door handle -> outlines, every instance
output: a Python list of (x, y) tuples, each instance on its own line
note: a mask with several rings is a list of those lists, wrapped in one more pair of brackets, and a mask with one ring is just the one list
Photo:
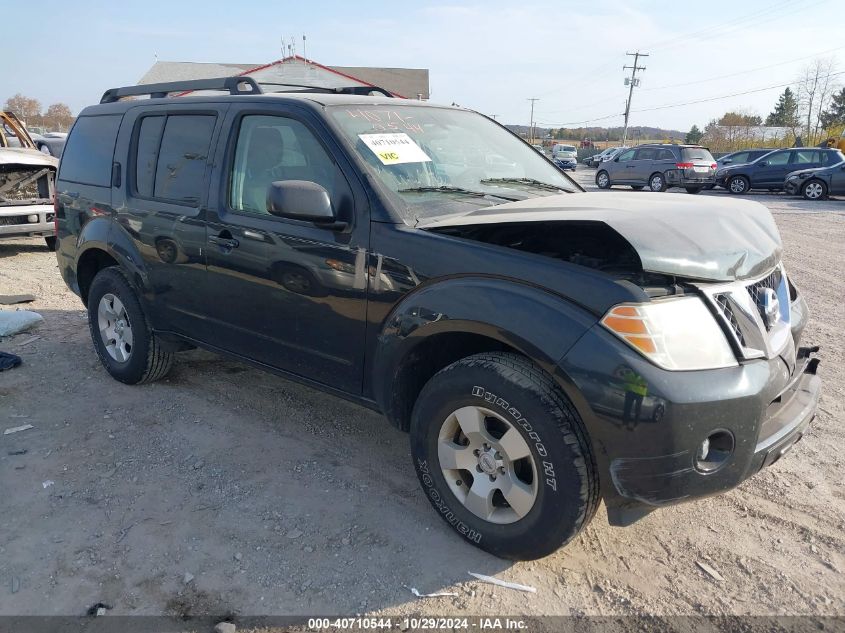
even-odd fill
[(218, 245), (221, 249), (227, 251), (239, 247), (239, 241), (235, 238), (225, 236), (222, 234), (219, 236), (209, 236), (208, 239), (210, 243)]

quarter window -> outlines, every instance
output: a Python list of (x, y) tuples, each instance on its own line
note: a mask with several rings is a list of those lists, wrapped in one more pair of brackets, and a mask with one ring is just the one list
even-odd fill
[(65, 180), (82, 184), (110, 187), (111, 183), (112, 163), (115, 143), (122, 115), (80, 116), (72, 129), (63, 153), (59, 178)]
[(335, 192), (337, 169), (332, 160), (318, 140), (306, 126), (297, 120), (279, 116), (259, 115), (247, 115), (241, 120), (230, 181), (229, 204), (233, 210), (251, 213), (269, 214), (266, 201), (268, 188), (274, 181), (297, 180), (311, 181), (321, 185), (328, 191), (333, 201), (336, 201)]

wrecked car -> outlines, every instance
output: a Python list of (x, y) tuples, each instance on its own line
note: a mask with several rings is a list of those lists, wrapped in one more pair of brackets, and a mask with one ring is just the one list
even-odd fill
[[(783, 265), (781, 240), (770, 212), (758, 202), (652, 194), (587, 193), (508, 129), (477, 112), (332, 88), (265, 94), (253, 80), (230, 78), (112, 89), (79, 116), (68, 139), (57, 182), (58, 264), (65, 281), (87, 307), (93, 344), (106, 371), (121, 382), (140, 385), (166, 376), (180, 350), (202, 347), (372, 408), (410, 436), (412, 458), (422, 489), (438, 515), (464, 540), (502, 558), (531, 559), (547, 555), (577, 537), (604, 501), (611, 525), (628, 525), (662, 507), (726, 491), (779, 459), (802, 437), (815, 415), (820, 386), (814, 348), (800, 345), (808, 307)], [(488, 156), (505, 156), (505, 163), (490, 166)]]
[(12, 112), (0, 112), (0, 181), (0, 238), (43, 237), (48, 248), (53, 250), (55, 246), (55, 234), (53, 200), (55, 176), (59, 161), (39, 151), (23, 125)]

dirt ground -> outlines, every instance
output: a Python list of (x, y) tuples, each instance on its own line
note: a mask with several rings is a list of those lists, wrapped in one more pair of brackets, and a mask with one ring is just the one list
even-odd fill
[[(576, 615), (675, 614), (845, 614), (845, 425), (845, 359), (842, 354), (845, 305), (845, 200), (812, 204), (764, 194), (783, 234), (786, 268), (807, 299), (813, 314), (804, 341), (819, 345), (824, 391), (817, 419), (802, 442), (782, 460), (728, 494), (658, 511), (628, 529), (609, 527), (603, 509), (575, 543), (541, 561), (512, 564), (465, 545), (435, 514), (420, 491), (411, 463), (407, 438), (374, 412), (199, 350), (182, 354), (168, 379), (148, 386), (128, 387), (109, 378), (95, 357), (81, 303), (61, 282), (54, 257), (38, 240), (0, 241), (0, 294), (31, 293), (39, 298), (25, 307), (40, 312), (46, 321), (36, 330), (0, 341), (0, 348), (23, 356), (23, 366), (0, 374), (0, 429), (31, 423), (32, 429), (0, 437), (0, 615), (82, 614), (95, 602), (107, 603), (114, 614), (468, 614)], [(536, 587), (537, 593), (522, 593), (474, 581), (469, 570)], [(409, 587), (425, 592), (454, 591), (457, 597), (417, 599)], [(714, 569), (723, 579), (715, 580), (698, 563)], [(577, 178), (588, 183), (594, 172), (586, 169)]]

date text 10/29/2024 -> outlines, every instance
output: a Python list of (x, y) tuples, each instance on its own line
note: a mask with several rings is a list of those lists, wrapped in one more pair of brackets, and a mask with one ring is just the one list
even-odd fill
[(433, 617), (421, 616), (419, 617), (387, 618), (375, 617), (323, 618), (312, 618), (308, 620), (308, 629), (314, 631), (339, 630), (384, 630), (397, 629), (401, 631), (443, 630), (502, 630), (525, 631), (528, 624), (523, 620), (517, 618), (497, 617), (478, 617), (474, 618), (452, 617)]

